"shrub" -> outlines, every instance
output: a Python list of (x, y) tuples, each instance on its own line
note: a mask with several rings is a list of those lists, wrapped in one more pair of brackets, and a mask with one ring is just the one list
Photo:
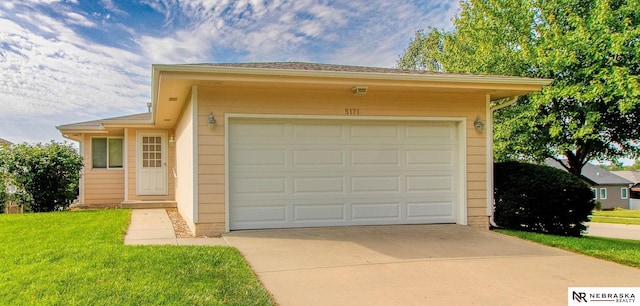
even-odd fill
[(23, 144), (6, 147), (0, 150), (0, 171), (6, 179), (4, 183), (8, 181), (17, 187), (17, 192), (12, 196), (18, 204), (23, 205), (27, 211), (40, 212), (59, 210), (67, 208), (72, 200), (76, 198), (78, 193), (78, 185), (82, 163), (82, 158), (74, 148), (65, 143), (51, 142), (45, 145), (41, 144), (31, 145)]
[(596, 201), (595, 204), (595, 205), (594, 209), (599, 211), (602, 210), (602, 203), (600, 201)]
[(0, 170), (0, 213), (3, 213), (4, 211), (4, 207), (5, 203), (7, 200), (7, 196), (5, 182), (4, 182), (2, 170)]
[(589, 217), (595, 205), (591, 189), (585, 182), (569, 173), (558, 169), (546, 166), (515, 162), (504, 162), (494, 164), (495, 221), (498, 225), (506, 228), (559, 235), (579, 237), (586, 228), (583, 222), (589, 221)]

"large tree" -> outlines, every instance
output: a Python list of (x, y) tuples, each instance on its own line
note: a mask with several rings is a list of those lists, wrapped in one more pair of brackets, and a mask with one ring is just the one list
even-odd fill
[(584, 165), (591, 160), (615, 160), (621, 157), (638, 157), (640, 153), (639, 143), (640, 135), (640, 9), (640, 0), (468, 0), (462, 2), (460, 15), (454, 21), (455, 27), (451, 32), (430, 28), (428, 32), (418, 31), (415, 37), (398, 61), (398, 68), (467, 73), (476, 73), (551, 78), (556, 81), (541, 92), (520, 98), (515, 105), (496, 111), (495, 149), (496, 159), (503, 160), (516, 158), (542, 161), (546, 158), (558, 159), (572, 174), (579, 175)]

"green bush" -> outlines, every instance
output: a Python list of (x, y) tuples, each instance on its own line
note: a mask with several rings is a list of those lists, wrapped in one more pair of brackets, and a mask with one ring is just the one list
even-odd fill
[(10, 197), (17, 203), (24, 206), (27, 211), (38, 212), (43, 212), (66, 209), (71, 201), (77, 197), (81, 169), (83, 164), (82, 158), (72, 146), (66, 143), (57, 143), (53, 141), (47, 144), (37, 144), (33, 145), (23, 144), (4, 147), (0, 152), (0, 171), (4, 179), (5, 185), (9, 183), (17, 187), (17, 192)]
[(596, 201), (595, 204), (595, 205), (594, 209), (599, 211), (602, 210), (602, 203), (600, 201)]
[(0, 214), (4, 212), (4, 207), (5, 203), (7, 200), (7, 196), (5, 182), (4, 182), (2, 170), (0, 170)]
[(579, 237), (586, 228), (583, 223), (589, 221), (589, 217), (595, 205), (593, 197), (593, 193), (588, 185), (580, 179), (564, 171), (552, 167), (516, 162), (504, 162), (494, 164), (494, 174), (495, 220), (498, 225), (505, 228), (550, 234)]

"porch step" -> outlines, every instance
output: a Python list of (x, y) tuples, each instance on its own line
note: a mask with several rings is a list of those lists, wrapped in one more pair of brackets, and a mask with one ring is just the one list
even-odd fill
[(122, 209), (123, 208), (138, 209), (151, 208), (176, 208), (177, 206), (177, 202), (175, 201), (124, 201), (120, 203)]

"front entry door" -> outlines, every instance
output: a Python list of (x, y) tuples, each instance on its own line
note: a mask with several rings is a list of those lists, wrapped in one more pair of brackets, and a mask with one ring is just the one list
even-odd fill
[(137, 195), (167, 195), (167, 165), (166, 134), (160, 133), (140, 132), (137, 136)]

